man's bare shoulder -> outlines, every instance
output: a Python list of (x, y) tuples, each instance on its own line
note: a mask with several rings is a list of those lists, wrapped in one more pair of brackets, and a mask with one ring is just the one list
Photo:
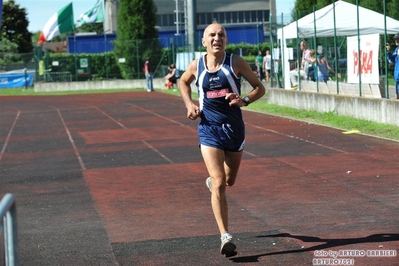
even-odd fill
[(196, 73), (198, 64), (198, 59), (194, 59), (194, 60), (190, 62), (188, 66), (186, 71), (190, 73)]
[(198, 59), (194, 59), (194, 60), (190, 62), (185, 71), (180, 79), (182, 81), (184, 81), (190, 83), (194, 80), (197, 74), (197, 71)]
[(232, 63), (234, 68), (238, 70), (247, 65), (247, 63), (241, 56), (237, 55), (234, 55), (233, 53), (232, 58)]

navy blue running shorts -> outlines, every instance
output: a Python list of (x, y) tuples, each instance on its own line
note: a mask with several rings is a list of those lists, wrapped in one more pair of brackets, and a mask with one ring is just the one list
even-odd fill
[(200, 145), (208, 146), (213, 147), (220, 149), (224, 151), (231, 151), (236, 152), (244, 150), (245, 138), (245, 127), (244, 122), (233, 124), (235, 125), (230, 124), (212, 125), (199, 123), (198, 128), (198, 132)]

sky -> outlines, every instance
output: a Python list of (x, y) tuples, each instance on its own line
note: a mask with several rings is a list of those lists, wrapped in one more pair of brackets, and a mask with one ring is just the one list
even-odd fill
[[(25, 8), (27, 12), (27, 17), (30, 23), (29, 22), (28, 31), (33, 32), (41, 31), (46, 23), (51, 17), (54, 14), (67, 5), (71, 2), (73, 2), (74, 20), (77, 21), (81, 15), (90, 9), (96, 4), (97, 0), (15, 0), (16, 3), (20, 5), (20, 8)], [(284, 14), (284, 18), (289, 16), (293, 7), (294, 7), (295, 0), (276, 0), (277, 18), (283, 13)], [(173, 4), (174, 4), (174, 0), (170, 0)]]

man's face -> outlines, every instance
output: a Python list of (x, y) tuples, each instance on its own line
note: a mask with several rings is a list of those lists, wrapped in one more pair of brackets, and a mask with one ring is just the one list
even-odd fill
[(399, 46), (399, 39), (395, 39), (395, 42), (396, 46)]
[(216, 52), (220, 51), (224, 52), (224, 50), (227, 44), (227, 37), (226, 32), (223, 26), (219, 24), (210, 24), (205, 30), (203, 35), (202, 42), (203, 46), (207, 48), (207, 52), (212, 52), (210, 51)]

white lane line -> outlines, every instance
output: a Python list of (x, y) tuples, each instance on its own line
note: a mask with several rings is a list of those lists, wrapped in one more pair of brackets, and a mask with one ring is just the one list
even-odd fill
[(141, 141), (150, 148), (157, 153), (166, 160), (170, 163), (172, 164), (175, 163), (166, 156), (152, 146), (144, 140)]
[(106, 113), (97, 107), (95, 106), (93, 107), (103, 114), (119, 125), (123, 128), (126, 129), (128, 128), (126, 127), (121, 123)]
[(10, 138), (14, 128), (19, 117), (21, 112), (19, 110), (18, 112), (11, 127), (9, 132), (7, 136), (4, 144), (0, 153), (0, 162), (2, 158), (9, 141)]
[(280, 135), (294, 139), (299, 140), (304, 142), (309, 143), (325, 148), (347, 154), (348, 152), (338, 149), (325, 145), (308, 140), (300, 138), (295, 136), (289, 135), (284, 133), (269, 129), (254, 125), (253, 124), (245, 123), (245, 124), (262, 130), (267, 131)]
[(177, 124), (179, 125), (186, 126), (188, 126), (184, 124), (177, 121), (161, 115), (148, 110), (133, 104), (129, 104), (133, 106), (134, 106), (134, 107), (142, 110), (149, 113), (162, 118)]
[[(173, 161), (163, 154), (158, 150), (152, 146), (147, 142), (144, 140), (142, 140), (143, 143), (154, 151), (167, 161), (172, 164), (174, 163)], [(123, 124), (118, 121), (101, 110), (95, 106), (94, 106), (98, 111), (102, 113), (116, 123), (122, 127), (122, 128), (127, 129)], [(150, 113), (160, 117), (166, 118), (168, 120), (182, 125), (181, 123), (172, 120), (147, 110), (134, 105), (135, 107)]]
[(86, 170), (86, 168), (80, 155), (78, 150), (70, 133), (69, 129), (68, 129), (66, 124), (59, 109), (57, 109), (57, 111), (62, 123), (63, 124), (69, 139), (79, 162), (82, 170)]

